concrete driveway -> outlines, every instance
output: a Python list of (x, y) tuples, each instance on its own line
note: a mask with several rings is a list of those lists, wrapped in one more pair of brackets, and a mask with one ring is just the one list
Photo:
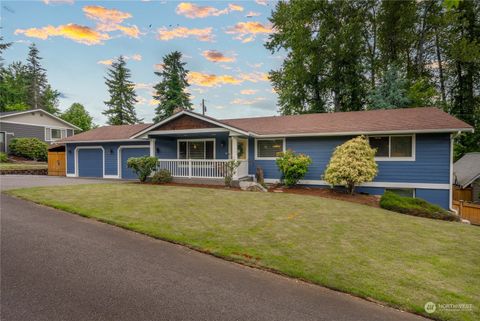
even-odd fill
[(92, 179), (84, 178), (71, 178), (54, 176), (38, 175), (0, 175), (0, 190), (6, 190), (11, 189), (28, 187), (47, 186), (67, 185), (86, 184), (98, 184), (103, 183), (122, 182), (117, 180)]
[[(340, 320), (344, 321), (355, 320), (422, 320), (422, 318), (324, 288), (222, 260), (175, 245), (78, 216), (31, 203), (1, 194), (1, 320), (225, 320)], [(41, 182), (78, 182), (74, 180), (56, 178), (52, 180), (46, 179)]]

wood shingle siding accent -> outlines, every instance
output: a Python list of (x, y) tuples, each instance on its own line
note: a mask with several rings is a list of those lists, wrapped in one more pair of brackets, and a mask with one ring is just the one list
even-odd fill
[(193, 117), (187, 115), (183, 115), (179, 117), (154, 129), (159, 131), (166, 130), (177, 130), (194, 129), (217, 128), (219, 127), (206, 121)]

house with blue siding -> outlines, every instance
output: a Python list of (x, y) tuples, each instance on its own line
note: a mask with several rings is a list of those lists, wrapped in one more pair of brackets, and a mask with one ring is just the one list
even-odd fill
[(267, 183), (280, 182), (281, 176), (275, 162), (277, 154), (288, 149), (311, 156), (313, 162), (301, 184), (322, 187), (328, 187), (322, 176), (335, 148), (350, 139), (359, 135), (367, 136), (372, 147), (376, 148), (376, 160), (379, 170), (374, 181), (360, 185), (358, 191), (378, 196), (389, 190), (404, 195), (421, 198), (451, 210), (453, 138), (460, 133), (474, 131), (471, 126), (437, 108), (432, 107), (400, 109), (262, 117), (235, 119), (218, 119), (185, 110), (181, 111), (158, 123), (100, 127), (65, 139), (68, 177), (94, 177), (118, 179), (135, 179), (135, 175), (126, 165), (128, 158), (150, 155), (158, 158), (158, 169), (168, 169), (176, 179), (200, 179), (207, 182), (222, 179), (226, 170), (228, 160), (240, 160), (240, 165), (235, 174), (235, 179), (253, 178), (258, 167), (262, 169)]

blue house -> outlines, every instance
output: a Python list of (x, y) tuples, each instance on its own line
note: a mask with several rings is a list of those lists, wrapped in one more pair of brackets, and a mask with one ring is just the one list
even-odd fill
[(374, 181), (361, 185), (359, 191), (379, 196), (389, 189), (404, 195), (422, 198), (447, 209), (451, 208), (452, 178), (452, 153), (454, 136), (463, 131), (473, 132), (472, 127), (437, 108), (400, 109), (263, 117), (236, 119), (217, 119), (189, 111), (181, 111), (158, 123), (115, 126), (105, 126), (64, 139), (66, 145), (67, 177), (93, 177), (123, 179), (134, 179), (136, 175), (126, 166), (127, 158), (148, 155), (158, 157), (158, 168), (167, 168), (175, 178), (189, 179), (216, 180), (223, 178), (226, 164), (230, 159), (240, 160), (241, 164), (234, 177), (238, 179), (254, 175), (258, 167), (263, 168), (266, 183), (279, 182), (281, 175), (275, 163), (276, 154), (288, 149), (309, 155), (313, 161), (305, 178), (300, 184), (319, 186), (329, 186), (322, 179), (322, 175), (335, 147), (358, 135), (366, 135), (373, 147), (377, 148), (376, 160), (380, 169)]

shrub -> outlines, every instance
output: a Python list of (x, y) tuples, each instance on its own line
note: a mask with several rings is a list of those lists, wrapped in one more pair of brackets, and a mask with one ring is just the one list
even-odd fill
[(297, 154), (290, 150), (288, 150), (285, 152), (279, 153), (278, 157), (276, 161), (277, 166), (282, 173), (283, 181), (286, 186), (293, 186), (306, 175), (309, 165), (313, 162), (309, 156), (302, 154)]
[(348, 141), (336, 148), (332, 156), (323, 176), (323, 179), (332, 185), (341, 185), (345, 186), (350, 194), (354, 193), (355, 186), (361, 183), (372, 181), (377, 173), (377, 165), (374, 159), (375, 153), (376, 151), (370, 147), (367, 137), (359, 136)]
[(381, 198), (380, 202), (380, 206), (385, 209), (409, 215), (443, 220), (450, 221), (460, 221), (460, 218), (456, 215), (450, 212), (449, 212), (438, 206), (430, 203), (424, 200), (419, 198), (403, 197), (396, 194), (392, 192), (387, 191)]
[(155, 173), (152, 178), (152, 182), (158, 184), (162, 184), (171, 182), (172, 180), (173, 179), (170, 171), (166, 169), (161, 169)]
[(0, 153), (0, 161), (1, 163), (8, 162), (8, 157), (5, 153), (1, 152)]
[(224, 176), (225, 186), (230, 187), (232, 186), (233, 178), (234, 175), (237, 168), (240, 166), (241, 162), (237, 160), (231, 160), (226, 163), (226, 170), (224, 174)]
[(139, 178), (140, 182), (145, 182), (148, 177), (149, 177), (156, 167), (157, 163), (157, 158), (155, 157), (145, 156), (143, 157), (133, 157), (128, 159), (127, 162), (127, 167), (132, 168), (132, 170), (136, 173)]
[(10, 142), (9, 146), (9, 150), (11, 154), (18, 156), (23, 157), (34, 160), (42, 161), (46, 161), (48, 153), (47, 151), (48, 147), (48, 144), (36, 138), (15, 138)]

